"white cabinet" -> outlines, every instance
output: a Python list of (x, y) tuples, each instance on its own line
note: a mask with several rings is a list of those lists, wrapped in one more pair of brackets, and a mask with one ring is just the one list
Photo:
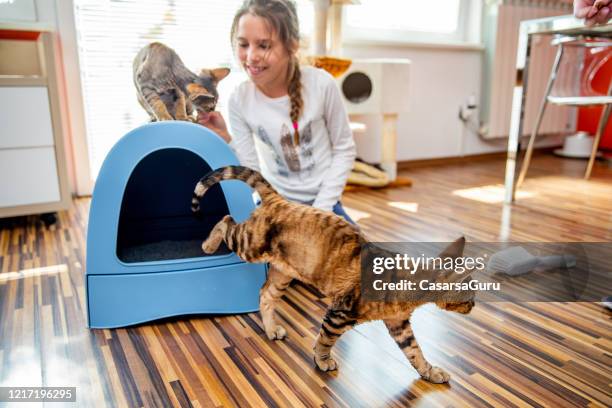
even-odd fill
[(5, 0), (0, 2), (0, 14), (3, 20), (28, 22), (35, 22), (37, 19), (36, 8), (34, 0)]
[(63, 129), (59, 105), (59, 94), (57, 86), (54, 45), (50, 33), (28, 34), (28, 39), (2, 38), (4, 32), (0, 29), (0, 123), (0, 217), (6, 217), (40, 213), (47, 213), (69, 208), (70, 199), (63, 142)]
[(46, 86), (6, 86), (0, 88), (0, 140), (0, 149), (50, 146), (54, 145), (53, 131), (51, 117), (48, 92)]
[(2, 192), (0, 196), (0, 208), (38, 204), (61, 201), (54, 147), (47, 147), (20, 149), (0, 149), (0, 188)]

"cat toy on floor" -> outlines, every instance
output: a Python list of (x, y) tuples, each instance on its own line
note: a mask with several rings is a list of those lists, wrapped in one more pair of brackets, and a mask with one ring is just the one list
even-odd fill
[(512, 276), (519, 276), (530, 272), (535, 269), (546, 270), (557, 269), (561, 268), (566, 269), (572, 268), (576, 266), (576, 257), (568, 254), (544, 256), (534, 256), (521, 246), (514, 246), (500, 251), (492, 255), (487, 265), (487, 272), (492, 273), (502, 273)]

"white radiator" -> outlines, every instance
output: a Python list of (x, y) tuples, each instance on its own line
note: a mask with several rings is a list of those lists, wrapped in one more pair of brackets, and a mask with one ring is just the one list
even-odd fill
[[(490, 104), (487, 131), (482, 136), (486, 138), (494, 138), (507, 137), (509, 132), (513, 89), (516, 75), (516, 59), (519, 25), (521, 21), (571, 13), (571, 1), (505, 0), (498, 8), (496, 39), (493, 54), (491, 81), (488, 87), (490, 91), (489, 100)], [(557, 48), (550, 45), (551, 36), (536, 36), (532, 41), (528, 79), (528, 88), (523, 129), (523, 135), (531, 134), (544, 93)], [(573, 122), (573, 112), (571, 108), (549, 105), (540, 128), (539, 134), (561, 133), (570, 129)]]

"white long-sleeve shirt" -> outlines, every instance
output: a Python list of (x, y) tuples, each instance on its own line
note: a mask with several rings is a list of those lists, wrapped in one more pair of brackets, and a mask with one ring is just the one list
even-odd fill
[(324, 210), (330, 210), (340, 198), (355, 159), (356, 151), (346, 111), (338, 88), (332, 76), (323, 70), (312, 67), (301, 67), (303, 111), (298, 122), (300, 141), (296, 147), (293, 140), (294, 131), (290, 117), (290, 101), (288, 96), (273, 98), (267, 97), (250, 81), (242, 82), (232, 94), (228, 104), (230, 131), (232, 138), (231, 146), (236, 153), (241, 164), (260, 171), (280, 194), (291, 200), (307, 203)]

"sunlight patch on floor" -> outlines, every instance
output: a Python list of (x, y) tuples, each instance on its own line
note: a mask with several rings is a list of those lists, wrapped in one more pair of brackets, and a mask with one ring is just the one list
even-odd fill
[[(452, 194), (463, 198), (491, 204), (496, 203), (500, 203), (504, 201), (504, 186), (500, 184), (496, 185), (490, 185), (457, 190), (453, 191)], [(537, 195), (536, 193), (522, 190), (518, 190), (515, 194), (515, 199), (517, 200), (533, 198)]]
[(367, 212), (361, 211), (345, 206), (344, 205), (344, 209), (351, 219), (357, 222), (362, 219), (370, 218), (371, 214)]
[(60, 265), (55, 265), (44, 267), (25, 269), (15, 272), (0, 273), (0, 282), (5, 282), (19, 279), (23, 279), (38, 276), (59, 274), (60, 273), (69, 271), (66, 264), (58, 264)]
[(397, 208), (404, 211), (413, 213), (417, 213), (418, 211), (418, 203), (412, 202), (389, 202), (388, 205), (392, 207)]
[(19, 364), (8, 364), (9, 369), (8, 375), (4, 375), (4, 380), (0, 382), (0, 387), (19, 387), (28, 386), (35, 387), (42, 386), (42, 382), (40, 362), (40, 351), (31, 346), (18, 346), (11, 349), (11, 354), (3, 357)]

